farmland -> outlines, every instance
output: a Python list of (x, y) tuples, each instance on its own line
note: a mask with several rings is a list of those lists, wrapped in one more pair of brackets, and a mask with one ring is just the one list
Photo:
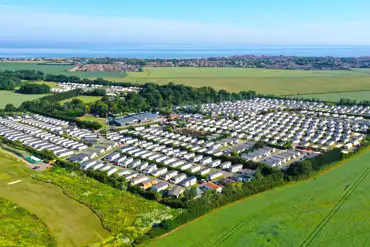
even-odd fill
[(162, 85), (170, 82), (198, 87), (205, 86), (210, 86), (216, 89), (223, 89), (234, 92), (238, 92), (242, 90), (253, 90), (262, 93), (285, 95), (323, 93), (363, 90), (370, 90), (370, 73), (368, 69), (354, 69), (350, 71), (345, 70), (323, 71), (284, 70), (262, 69), (228, 68), (200, 68), (186, 67), (164, 68), (145, 68), (143, 72), (131, 72), (127, 73), (115, 72), (69, 72), (70, 65), (40, 65), (36, 63), (14, 62), (0, 62), (0, 70), (34, 69), (42, 71), (47, 74), (61, 74), (78, 76), (82, 78), (94, 78), (101, 77), (113, 81), (139, 83), (154, 82)]
[(8, 201), (0, 198), (0, 232), (2, 233), (0, 236), (0, 246), (54, 246), (55, 242), (53, 238), (50, 234), (47, 228), (43, 222), (35, 216), (29, 213), (25, 210), (15, 204)]
[(23, 101), (29, 101), (33, 100), (46, 96), (46, 94), (38, 94), (34, 95), (28, 94), (21, 94), (11, 91), (0, 90), (0, 108), (4, 108), (6, 104), (12, 104), (17, 107), (21, 105)]
[[(33, 176), (37, 173), (25, 166), (23, 162), (2, 151), (0, 153), (0, 193), (1, 197), (18, 205), (37, 217), (47, 226), (51, 234), (55, 239), (58, 245), (63, 246), (82, 246), (102, 239), (108, 236), (109, 233), (103, 228), (99, 219), (89, 208), (65, 195), (59, 187), (32, 179), (31, 175)], [(20, 180), (22, 181), (12, 185), (8, 183)], [(18, 241), (27, 241), (27, 239), (21, 239)]]
[(277, 188), (236, 203), (228, 205), (186, 225), (181, 229), (153, 242), (151, 246), (161, 247), (167, 246), (282, 246), (365, 246), (370, 240), (368, 232), (370, 228), (370, 214), (368, 208), (370, 197), (367, 192), (370, 187), (370, 150), (368, 150), (340, 164), (332, 170), (312, 179), (294, 184)]
[(300, 97), (308, 99), (312, 99), (313, 98), (325, 101), (333, 102), (337, 102), (341, 99), (345, 98), (346, 99), (356, 100), (358, 102), (368, 100), (370, 99), (370, 91), (356, 91), (352, 92), (340, 92), (336, 93), (312, 94), (306, 94), (298, 95), (295, 97)]
[(252, 69), (228, 68), (146, 68), (144, 72), (136, 73), (128, 73), (128, 76), (124, 78), (106, 78), (115, 81), (130, 82), (137, 83), (154, 82), (160, 84), (166, 84), (170, 82), (198, 87), (205, 86), (210, 86), (216, 89), (223, 89), (234, 92), (242, 90), (253, 90), (262, 93), (268, 93), (281, 95), (318, 93), (338, 91), (363, 90), (370, 89), (370, 75), (365, 72), (359, 71), (306, 71), (284, 70)]

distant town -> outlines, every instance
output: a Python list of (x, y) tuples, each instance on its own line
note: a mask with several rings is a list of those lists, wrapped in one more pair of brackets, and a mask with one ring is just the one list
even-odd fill
[(132, 72), (141, 72), (143, 67), (224, 67), (247, 68), (283, 69), (290, 70), (348, 70), (352, 68), (370, 68), (370, 57), (366, 56), (362, 57), (310, 57), (288, 56), (266, 56), (244, 55), (242, 56), (218, 57), (212, 57), (196, 59), (149, 59), (127, 58), (81, 58), (79, 57), (73, 58), (2, 58), (0, 61), (30, 61), (48, 64), (66, 64), (76, 66), (69, 71), (109, 71)]

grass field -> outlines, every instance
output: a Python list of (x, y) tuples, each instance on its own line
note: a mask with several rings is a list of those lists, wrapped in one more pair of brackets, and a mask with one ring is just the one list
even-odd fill
[(150, 229), (152, 224), (163, 220), (163, 219), (172, 217), (177, 211), (153, 201), (144, 199), (128, 192), (116, 189), (85, 176), (81, 176), (63, 169), (55, 169), (55, 171), (38, 174), (37, 178), (44, 181), (48, 181), (63, 188), (64, 192), (93, 209), (96, 214), (101, 218), (105, 227), (115, 234), (123, 232), (128, 237), (132, 239), (142, 234), (146, 231)]
[(229, 91), (236, 92), (243, 90), (253, 90), (262, 93), (269, 93), (282, 95), (318, 93), (340, 91), (363, 90), (370, 90), (370, 75), (364, 71), (304, 71), (255, 69), (229, 68), (146, 68), (144, 72), (138, 73), (128, 73), (128, 76), (124, 78), (106, 78), (115, 81), (139, 83), (152, 82), (160, 84), (166, 84), (170, 82), (198, 87), (205, 86), (211, 86), (217, 89), (224, 89)]
[(80, 117), (81, 120), (90, 121), (96, 122), (100, 123), (103, 127), (103, 128), (107, 128), (109, 125), (106, 124), (106, 118), (101, 118), (89, 115), (84, 115), (86, 116)]
[(34, 100), (45, 96), (48, 94), (39, 94), (35, 95), (27, 94), (22, 94), (16, 93), (12, 91), (0, 90), (0, 108), (4, 108), (6, 104), (10, 104), (10, 103), (17, 107), (21, 105), (23, 101), (29, 101)]
[(0, 62), (0, 70), (38, 70), (43, 72), (46, 74), (62, 74), (70, 76), (72, 76), (72, 75), (84, 78), (105, 77), (113, 77), (120, 78), (125, 76), (125, 73), (117, 72), (98, 72), (100, 71), (94, 72), (71, 72), (67, 71), (74, 66), (68, 65), (48, 65), (40, 64), (32, 62)]
[(62, 104), (64, 104), (64, 103), (72, 101), (74, 99), (79, 99), (86, 103), (90, 103), (95, 102), (99, 100), (101, 100), (102, 97), (100, 96), (78, 96), (76, 97), (70, 98), (59, 102)]
[(297, 95), (297, 97), (300, 97), (309, 99), (316, 98), (314, 99), (319, 99), (325, 101), (336, 102), (343, 98), (354, 100), (358, 102), (368, 100), (370, 100), (370, 91), (359, 91), (355, 92), (349, 92), (335, 93), (315, 94), (307, 94)]
[(39, 219), (22, 208), (15, 204), (11, 202), (4, 199), (0, 198), (0, 242), (0, 246), (56, 246), (55, 240), (53, 238), (50, 234), (45, 224)]
[[(59, 246), (83, 246), (100, 240), (108, 236), (109, 232), (104, 229), (98, 217), (86, 206), (66, 196), (58, 186), (31, 179), (37, 173), (27, 167), (23, 162), (18, 160), (7, 153), (0, 151), (0, 195), (1, 197), (18, 205), (37, 217), (44, 222)], [(24, 229), (26, 232), (22, 234), (23, 228), (20, 228), (21, 233), (18, 241), (34, 241), (27, 238), (33, 238), (33, 235), (25, 235), (31, 229)], [(12, 185), (8, 183), (20, 180), (22, 181)], [(39, 230), (34, 229), (35, 233)], [(31, 247), (36, 245), (27, 245)]]
[(175, 68), (145, 68), (143, 72), (131, 72), (127, 73), (113, 72), (69, 72), (66, 70), (72, 66), (68, 65), (39, 65), (35, 63), (0, 62), (0, 70), (5, 69), (35, 69), (43, 71), (44, 73), (73, 75), (85, 78), (93, 78), (102, 77), (109, 80), (120, 82), (128, 82), (139, 83), (154, 82), (162, 85), (171, 82), (197, 87), (206, 86), (210, 86), (216, 89), (224, 89), (233, 92), (238, 92), (242, 90), (253, 90), (262, 93), (270, 93), (280, 95), (305, 94), (348, 91), (357, 90), (370, 90), (370, 69), (355, 69), (351, 71), (313, 71), (291, 70), (252, 69), (236, 68), (193, 68), (189, 67)]
[(367, 151), (349, 160), (342, 163), (337, 167), (328, 172), (310, 180), (277, 188), (252, 197), (248, 199), (225, 207), (209, 214), (199, 220), (191, 222), (183, 228), (161, 239), (155, 241), (150, 245), (155, 247), (174, 246), (320, 246), (324, 247), (331, 246), (368, 246), (370, 242), (370, 196), (368, 192), (370, 188), (370, 150)]

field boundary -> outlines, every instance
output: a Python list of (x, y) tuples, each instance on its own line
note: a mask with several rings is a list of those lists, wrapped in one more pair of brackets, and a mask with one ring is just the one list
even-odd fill
[(368, 175), (370, 172), (370, 168), (366, 168), (365, 170), (360, 176), (353, 184), (344, 194), (339, 200), (337, 203), (322, 220), (315, 228), (307, 237), (302, 243), (300, 246), (303, 247), (309, 246), (317, 235), (318, 235), (323, 228), (329, 223), (331, 219), (341, 207), (348, 198), (356, 189)]
[(215, 209), (201, 216), (182, 225), (174, 229), (169, 232), (159, 236), (153, 238), (151, 242), (164, 238), (180, 230), (190, 224), (202, 219), (207, 216), (217, 212), (238, 203), (246, 201), (275, 189), (282, 188), (280, 187), (292, 186), (298, 183), (309, 181), (325, 174), (331, 171), (341, 165), (353, 159), (363, 155), (368, 152), (370, 151), (370, 148), (365, 148), (367, 149), (362, 150), (354, 155), (344, 160), (335, 163), (331, 166), (323, 170), (321, 170), (316, 174), (312, 177), (304, 179), (299, 181), (287, 183), (283, 185), (275, 187), (271, 189), (258, 193), (242, 199), (233, 202), (223, 206)]

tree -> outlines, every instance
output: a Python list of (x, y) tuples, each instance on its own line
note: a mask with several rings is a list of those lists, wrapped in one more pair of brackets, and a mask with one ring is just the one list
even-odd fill
[(193, 200), (197, 195), (197, 191), (195, 187), (191, 187), (193, 188), (187, 189), (184, 193), (184, 199), (187, 201)]
[(18, 109), (12, 104), (7, 104), (5, 107), (5, 111), (8, 112), (14, 112)]

